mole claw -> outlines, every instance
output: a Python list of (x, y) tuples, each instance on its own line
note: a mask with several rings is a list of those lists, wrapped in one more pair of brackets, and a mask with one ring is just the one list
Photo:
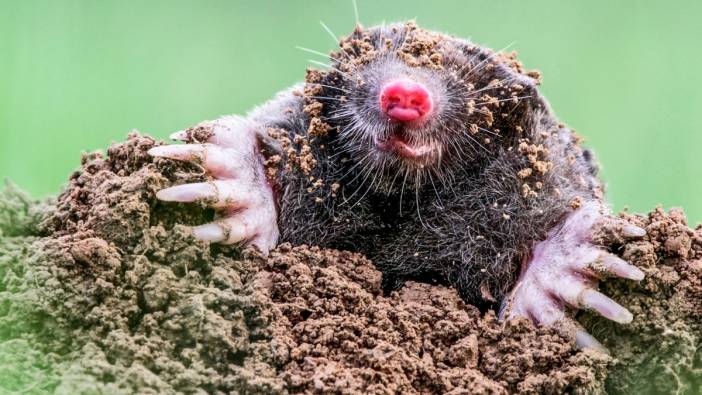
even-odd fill
[(193, 227), (193, 234), (197, 239), (213, 242), (217, 242), (225, 244), (232, 244), (241, 242), (254, 237), (252, 223), (250, 220), (232, 217), (228, 217), (208, 224)]
[(183, 184), (163, 189), (157, 192), (156, 196), (159, 200), (179, 202), (188, 202), (201, 201), (212, 207), (219, 208), (237, 209), (255, 203), (257, 195), (250, 190), (250, 186), (246, 184), (242, 184), (239, 180), (215, 180), (207, 182)]
[(633, 238), (642, 237), (646, 235), (646, 231), (644, 229), (634, 225), (630, 224), (627, 224), (623, 226), (622, 231), (622, 235), (626, 237), (631, 237)]
[(620, 258), (610, 254), (606, 254), (602, 259), (601, 263), (605, 270), (619, 277), (637, 281), (643, 280), (645, 276), (644, 272)]
[(149, 155), (159, 157), (164, 156), (164, 151), (163, 147), (168, 147), (166, 146), (157, 146), (148, 150), (147, 152)]
[(184, 160), (189, 159), (189, 153), (183, 153), (190, 148), (188, 145), (160, 145), (162, 146), (157, 146), (150, 149), (146, 152), (151, 156), (168, 158), (178, 160)]
[(177, 187), (170, 187), (157, 191), (156, 194), (156, 198), (163, 201), (178, 201), (179, 193), (177, 192), (179, 191), (172, 189)]
[(159, 157), (163, 157), (175, 160), (188, 161), (196, 161), (202, 165), (210, 174), (216, 178), (231, 178), (236, 176), (235, 172), (242, 159), (236, 160), (236, 153), (229, 149), (212, 144), (207, 143), (205, 144), (191, 144), (169, 145), (156, 146), (148, 150), (149, 155)]
[(188, 144), (184, 145), (164, 145), (153, 147), (147, 151), (149, 155), (160, 157), (165, 157), (176, 160), (190, 160), (201, 157), (205, 157), (206, 155), (207, 146), (198, 144)]
[(159, 200), (177, 202), (191, 202), (204, 199), (215, 199), (219, 198), (217, 189), (214, 185), (207, 183), (193, 183), (189, 184), (178, 185), (160, 190), (156, 193), (156, 196)]
[(630, 323), (633, 319), (633, 315), (626, 309), (608, 297), (592, 289), (586, 289), (581, 295), (580, 299), (582, 307), (592, 309), (604, 317), (621, 324), (625, 324)]
[(226, 233), (223, 228), (219, 224), (215, 223), (211, 223), (207, 224), (193, 227), (192, 229), (194, 237), (201, 240), (211, 242), (216, 242), (223, 241), (226, 237)]
[(186, 130), (182, 130), (171, 134), (169, 137), (170, 139), (178, 141), (185, 141), (188, 139)]
[(598, 341), (592, 336), (583, 329), (577, 329), (575, 336), (576, 346), (581, 349), (590, 348), (597, 349), (604, 352), (608, 352), (608, 350)]

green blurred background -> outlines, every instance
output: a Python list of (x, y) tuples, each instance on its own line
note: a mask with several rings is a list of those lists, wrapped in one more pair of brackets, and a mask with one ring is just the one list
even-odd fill
[[(327, 52), (335, 44), (317, 23), (323, 19), (338, 35), (348, 33), (355, 23), (351, 0), (323, 1), (116, 1), (0, 0), (0, 177), (8, 177), (39, 198), (56, 192), (79, 163), (79, 152), (106, 147), (110, 142), (120, 140), (133, 128), (162, 138), (181, 128), (225, 114), (242, 113), (271, 97), (275, 92), (302, 79), (309, 55), (294, 48), (297, 44)], [(698, 47), (702, 32), (702, 1), (655, 2), (647, 1), (436, 1), (416, 0), (384, 1), (358, 0), (360, 19), (366, 25), (415, 17), (422, 26), (470, 38), (495, 49), (511, 44), (527, 67), (540, 69), (544, 75), (543, 90), (561, 119), (582, 134), (601, 160), (610, 200), (618, 210), (628, 206), (634, 211), (647, 211), (657, 204), (684, 207), (692, 224), (702, 221), (702, 174), (698, 161), (702, 153), (702, 54)]]

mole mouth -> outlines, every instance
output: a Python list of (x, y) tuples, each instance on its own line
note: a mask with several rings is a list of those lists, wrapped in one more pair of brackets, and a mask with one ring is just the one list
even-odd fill
[(421, 120), (425, 114), (417, 109), (413, 108), (408, 108), (397, 106), (391, 106), (387, 111), (388, 116), (392, 119), (401, 122), (407, 122)]
[(399, 156), (405, 159), (414, 160), (421, 160), (425, 163), (436, 154), (436, 148), (431, 144), (423, 144), (419, 145), (413, 142), (408, 137), (404, 129), (399, 129), (401, 130), (394, 131), (384, 140), (380, 140), (376, 139), (375, 144), (380, 151), (391, 153)]

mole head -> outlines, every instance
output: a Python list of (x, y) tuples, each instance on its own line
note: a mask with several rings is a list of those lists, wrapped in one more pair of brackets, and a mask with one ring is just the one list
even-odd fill
[[(359, 39), (349, 38), (348, 43), (354, 48), (339, 54), (337, 60), (340, 78), (336, 84), (342, 83), (346, 101), (337, 104), (339, 114), (345, 118), (339, 120), (341, 140), (355, 147), (354, 151), (366, 158), (367, 164), (379, 165), (390, 172), (407, 169), (415, 171), (437, 165), (446, 154), (440, 125), (446, 125), (447, 117), (451, 116), (450, 87), (443, 78), (439, 63), (440, 59), (438, 40), (431, 48), (427, 47), (421, 64), (416, 57), (400, 51), (404, 44), (414, 42), (415, 37), (405, 24), (383, 28), (374, 28), (362, 32), (357, 29), (351, 37), (364, 37), (366, 45), (361, 45)], [(434, 53), (434, 60), (429, 59)]]
[(476, 162), (490, 153), (489, 141), (494, 142), (499, 132), (494, 125), (501, 110), (512, 111), (515, 107), (499, 96), (517, 97), (506, 82), (525, 85), (522, 79), (530, 79), (514, 71), (504, 60), (496, 61), (494, 52), (450, 36), (421, 29), (412, 22), (366, 29), (357, 27), (350, 36), (341, 40), (340, 50), (331, 54), (331, 68), (325, 72), (315, 71), (308, 74), (306, 92), (312, 92), (323, 104), (323, 120), (331, 126), (339, 149), (358, 170), (379, 174), (379, 184), (405, 178), (417, 183), (431, 182), (437, 177), (441, 182), (457, 167)]

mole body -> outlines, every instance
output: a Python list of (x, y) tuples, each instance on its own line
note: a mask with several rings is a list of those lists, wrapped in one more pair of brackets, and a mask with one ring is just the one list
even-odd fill
[(623, 324), (633, 319), (628, 311), (596, 290), (598, 280), (607, 274), (640, 281), (644, 273), (606, 251), (597, 241), (600, 230), (625, 238), (643, 236), (646, 232), (609, 216), (591, 153), (581, 148), (575, 134), (557, 120), (538, 90), (539, 74), (525, 71), (513, 54), (498, 53), (448, 35), (427, 31), (408, 23), (364, 29), (358, 26), (329, 57), (330, 67), (324, 71), (308, 70), (306, 82), (284, 91), (244, 117), (228, 116), (176, 133), (171, 137), (189, 144), (155, 147), (150, 154), (180, 160), (199, 160), (214, 181), (166, 188), (157, 194), (159, 200), (187, 202), (204, 200), (218, 210), (217, 221), (192, 228), (196, 237), (213, 242), (251, 244), (266, 252), (282, 241), (357, 251), (369, 256), (383, 273), (386, 287), (390, 290), (409, 278), (439, 282), (455, 287), (466, 301), (481, 306), (499, 306), (502, 318), (525, 316), (542, 325), (556, 325), (572, 333), (580, 346), (598, 346), (597, 341), (571, 321), (569, 312), (584, 307)]

